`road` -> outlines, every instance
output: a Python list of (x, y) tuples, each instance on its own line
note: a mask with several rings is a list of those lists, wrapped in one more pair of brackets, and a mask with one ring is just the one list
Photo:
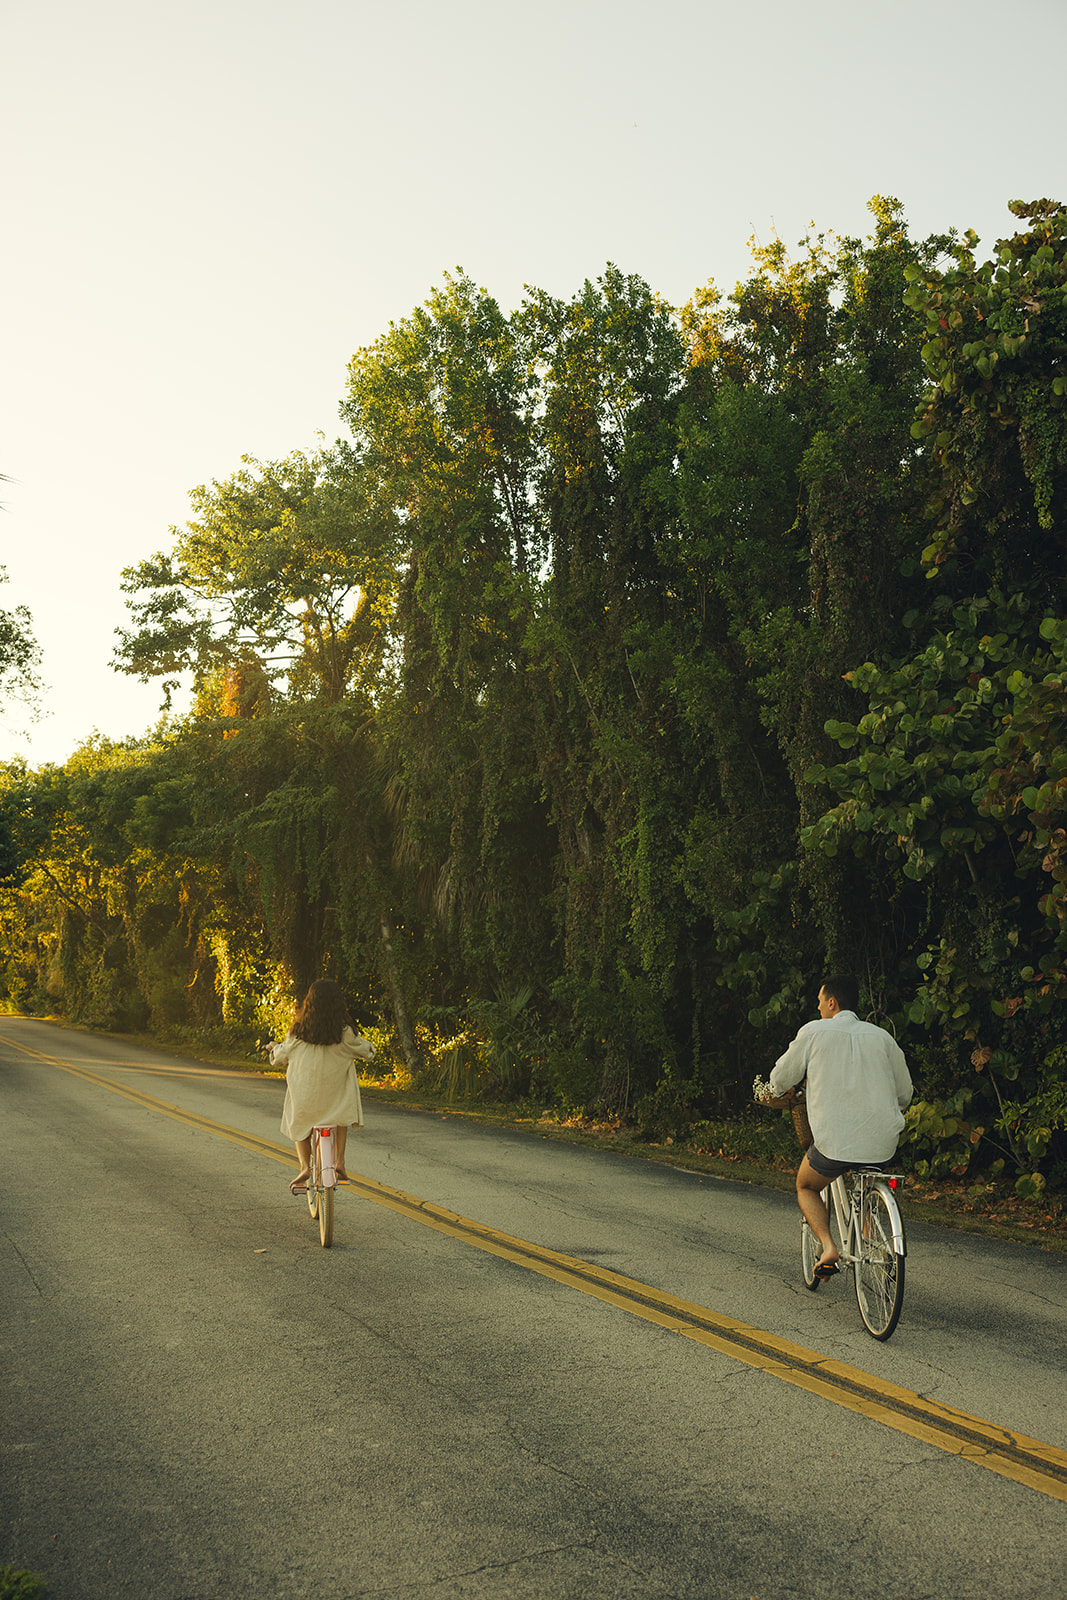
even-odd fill
[(1062, 1600), (1067, 1566), (1067, 1260), (1035, 1249), (912, 1225), (904, 1318), (885, 1346), (863, 1333), (848, 1280), (809, 1295), (798, 1278), (798, 1221), (790, 1196), (446, 1118), (367, 1105), (369, 1124), (348, 1146), (356, 1189), (338, 1194), (335, 1247), (323, 1252), (305, 1204), (288, 1196), (292, 1159), (277, 1131), (284, 1086), (36, 1021), (0, 1017), (0, 1095), (6, 1148), (0, 1187), (0, 1336), (4, 1372), (0, 1443), (0, 1562), (48, 1573), (52, 1600), (203, 1600), (395, 1597), (633, 1600), (836, 1600), (870, 1592), (894, 1600)]

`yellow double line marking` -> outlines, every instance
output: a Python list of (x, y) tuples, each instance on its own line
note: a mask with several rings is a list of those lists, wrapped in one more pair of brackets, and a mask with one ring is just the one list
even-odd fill
[[(1067, 1504), (1067, 1452), (934, 1401), (706, 1308), (686, 1301), (625, 1276), (511, 1236), (368, 1178), (350, 1174), (350, 1190), (403, 1216), (588, 1295), (937, 1448), (963, 1458)], [(292, 1165), (292, 1153), (283, 1145), (226, 1126), (7, 1039), (17, 1050), (177, 1121), (226, 1139), (253, 1153)]]

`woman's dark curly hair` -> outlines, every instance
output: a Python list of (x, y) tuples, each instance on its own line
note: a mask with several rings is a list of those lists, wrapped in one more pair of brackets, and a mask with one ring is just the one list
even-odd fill
[(346, 1026), (352, 1027), (345, 999), (340, 986), (330, 980), (319, 980), (312, 984), (293, 1018), (290, 1032), (297, 1038), (312, 1045), (328, 1045), (340, 1043)]

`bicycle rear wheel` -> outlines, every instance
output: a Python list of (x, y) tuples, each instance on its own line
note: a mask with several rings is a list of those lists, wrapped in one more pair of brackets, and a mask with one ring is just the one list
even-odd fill
[(894, 1247), (894, 1222), (900, 1223), (890, 1210), (892, 1204), (882, 1192), (872, 1186), (865, 1191), (855, 1230), (857, 1257), (854, 1274), (856, 1297), (861, 1317), (869, 1334), (881, 1341), (887, 1340), (896, 1328), (902, 1307), (905, 1281), (905, 1258)]
[(328, 1249), (332, 1243), (333, 1225), (334, 1188), (323, 1183), (323, 1168), (321, 1144), (318, 1130), (312, 1130), (311, 1166), (308, 1194), (312, 1218), (318, 1220), (321, 1246)]

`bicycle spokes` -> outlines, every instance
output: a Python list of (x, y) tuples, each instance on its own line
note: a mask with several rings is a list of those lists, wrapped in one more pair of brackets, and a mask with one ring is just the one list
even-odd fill
[(904, 1283), (904, 1258), (895, 1249), (893, 1222), (886, 1199), (876, 1188), (862, 1194), (856, 1231), (857, 1251), (854, 1280), (858, 1307), (867, 1330), (878, 1340), (887, 1339), (895, 1328), (902, 1304)]
[[(904, 1291), (905, 1249), (903, 1229), (892, 1193), (884, 1188), (881, 1174), (860, 1171), (849, 1185), (844, 1176), (834, 1179), (828, 1196), (831, 1234), (840, 1253), (842, 1270), (851, 1268), (858, 1307), (866, 1330), (881, 1341), (890, 1337), (899, 1319)], [(821, 1285), (815, 1269), (822, 1252), (817, 1237), (805, 1219), (802, 1223), (802, 1267), (805, 1286), (814, 1291)]]

